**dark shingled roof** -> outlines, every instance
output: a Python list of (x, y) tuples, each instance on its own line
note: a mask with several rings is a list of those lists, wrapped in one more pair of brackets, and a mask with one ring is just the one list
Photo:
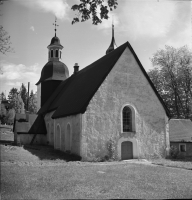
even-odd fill
[(41, 72), (41, 76), (39, 80), (36, 84), (37, 85), (43, 81), (48, 80), (64, 80), (69, 77), (69, 72), (67, 66), (63, 63), (59, 61), (50, 61), (46, 63), (46, 64), (43, 68)]
[(133, 54), (138, 64), (146, 78), (162, 104), (168, 116), (169, 116), (169, 112), (164, 103), (148, 76), (136, 55), (130, 44), (128, 42), (118, 47), (118, 48), (104, 56), (90, 65), (73, 75), (61, 83), (50, 98), (48, 100), (39, 111), (38, 114), (45, 114), (48, 112), (55, 110), (54, 114), (53, 114), (52, 118), (58, 118), (77, 114), (85, 112), (88, 105), (90, 101), (102, 83), (124, 51), (128, 47)]
[(35, 121), (28, 132), (28, 134), (45, 134), (47, 133), (44, 119), (42, 115), (38, 115)]

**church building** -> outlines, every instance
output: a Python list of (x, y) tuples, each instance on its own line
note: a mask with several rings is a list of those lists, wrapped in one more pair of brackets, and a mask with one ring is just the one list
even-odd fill
[(74, 67), (74, 72), (70, 77), (67, 66), (61, 62), (62, 46), (59, 39), (56, 35), (51, 39), (51, 43), (48, 47), (48, 63), (43, 67), (39, 81), (36, 83), (38, 96), (38, 116), (28, 133), (42, 137), (42, 143), (48, 144), (61, 151), (81, 156), (83, 160), (88, 160), (88, 161), (105, 158), (110, 158), (111, 154), (118, 160), (141, 158), (165, 157), (169, 151), (169, 112), (164, 103), (147, 74), (133, 49), (130, 44), (126, 42), (115, 49), (114, 27), (113, 25), (111, 43), (105, 55), (86, 67), (80, 70), (77, 62)]

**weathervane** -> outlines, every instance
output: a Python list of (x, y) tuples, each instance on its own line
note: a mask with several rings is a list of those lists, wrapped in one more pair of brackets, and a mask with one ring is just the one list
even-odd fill
[(55, 32), (55, 38), (56, 36), (56, 29), (57, 31), (56, 27), (60, 25), (58, 25), (56, 24), (57, 20), (56, 16), (55, 19), (55, 23), (52, 24), (55, 26), (55, 30), (54, 28)]

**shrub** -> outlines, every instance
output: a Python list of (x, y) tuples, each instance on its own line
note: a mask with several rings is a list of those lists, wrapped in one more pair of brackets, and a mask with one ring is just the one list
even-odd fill
[(170, 148), (170, 154), (171, 158), (176, 159), (177, 158), (179, 154), (179, 150), (176, 148), (178, 147), (172, 146)]
[(116, 142), (113, 140), (111, 138), (107, 144), (108, 156), (105, 156), (105, 159), (111, 160), (115, 160), (116, 158), (115, 150), (116, 150), (115, 146)]

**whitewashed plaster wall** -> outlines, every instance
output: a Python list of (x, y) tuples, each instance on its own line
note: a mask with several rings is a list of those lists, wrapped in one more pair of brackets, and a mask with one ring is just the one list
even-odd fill
[(54, 112), (54, 111), (51, 112), (46, 114), (44, 118), (47, 131), (47, 140), (49, 145), (54, 146), (54, 120), (51, 118)]
[[(108, 154), (106, 146), (107, 142), (111, 139), (115, 141), (116, 157), (121, 160), (121, 142), (126, 141), (133, 141), (133, 154), (134, 158), (149, 158), (155, 156), (165, 156), (166, 145), (169, 146), (168, 129), (168, 119), (162, 105), (142, 72), (130, 50), (127, 47), (121, 56), (98, 90), (90, 102), (85, 113), (82, 115), (82, 157), (89, 160), (98, 157), (102, 157)], [(130, 105), (135, 112), (135, 132), (122, 133), (121, 120), (121, 114), (122, 110), (125, 105)]]
[[(14, 132), (14, 142), (17, 144), (30, 144), (34, 136), (34, 134), (28, 134), (28, 132), (33, 124), (38, 115), (34, 114), (21, 114), (17, 113), (15, 117), (16, 119), (15, 127)], [(34, 144), (47, 144), (47, 140), (46, 135), (42, 134), (37, 134), (33, 143)], [(26, 122), (18, 122), (19, 119), (25, 119), (28, 121)]]
[[(23, 133), (25, 134), (17, 134), (17, 144), (30, 144), (34, 136), (34, 134), (27, 134)], [(46, 135), (41, 134), (37, 134), (33, 142), (33, 144), (41, 144), (46, 145), (47, 143)]]
[[(55, 119), (55, 132), (56, 134), (56, 129), (58, 124), (61, 128), (60, 143), (60, 148), (58, 148), (62, 151), (69, 151), (73, 154), (75, 154), (81, 156), (80, 148), (81, 130), (81, 114), (77, 114), (79, 115), (75, 115), (62, 118)], [(67, 126), (71, 127), (70, 128), (70, 132), (69, 134), (70, 136), (68, 138), (68, 133)]]
[[(47, 140), (48, 140), (50, 144), (54, 146), (54, 148), (58, 149), (62, 151), (69, 151), (72, 153), (80, 156), (80, 147), (81, 127), (81, 114), (70, 116), (62, 118), (54, 119), (51, 118), (54, 112), (55, 111), (48, 113), (45, 116), (45, 122), (47, 130)], [(60, 140), (58, 145), (57, 142), (56, 142), (58, 138), (57, 137), (57, 126), (61, 127), (60, 128)], [(70, 137), (68, 140), (67, 133), (67, 128), (68, 124), (70, 127)], [(69, 147), (69, 143), (71, 144)]]

